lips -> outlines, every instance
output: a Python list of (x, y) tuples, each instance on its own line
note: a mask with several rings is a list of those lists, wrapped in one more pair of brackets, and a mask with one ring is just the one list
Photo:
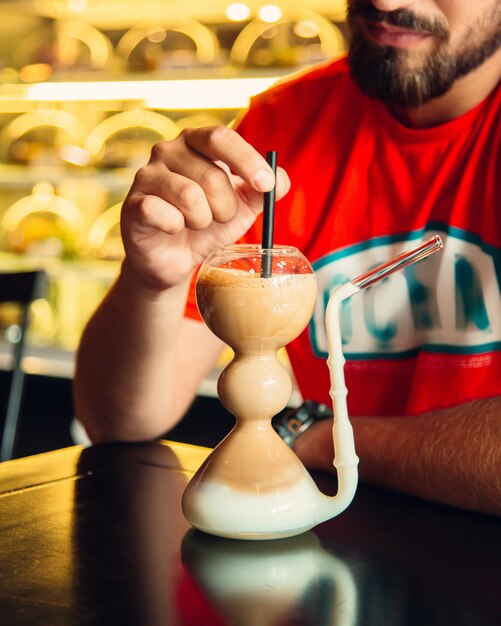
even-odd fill
[(431, 33), (407, 29), (381, 22), (376, 23), (372, 22), (364, 22), (366, 32), (369, 38), (381, 45), (403, 48), (410, 48), (415, 46), (432, 37)]

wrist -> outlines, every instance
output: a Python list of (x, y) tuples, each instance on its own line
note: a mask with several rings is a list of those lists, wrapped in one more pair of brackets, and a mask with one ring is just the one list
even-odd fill
[(182, 298), (184, 303), (190, 284), (192, 273), (178, 283), (168, 286), (159, 281), (147, 278), (136, 270), (127, 257), (125, 257), (115, 286), (128, 297), (130, 296), (137, 297), (149, 302), (162, 302), (174, 299)]
[(298, 439), (312, 426), (319, 421), (327, 419), (332, 419), (333, 415), (331, 410), (327, 405), (306, 399), (299, 407), (292, 409), (288, 409), (275, 416), (272, 421), (272, 425), (276, 431), (289, 447), (294, 448)]

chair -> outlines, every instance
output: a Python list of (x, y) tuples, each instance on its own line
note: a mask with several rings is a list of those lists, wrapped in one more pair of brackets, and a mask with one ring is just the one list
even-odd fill
[(13, 272), (0, 273), (0, 304), (9, 302), (21, 304), (21, 313), (20, 332), (18, 340), (15, 344), (13, 352), (12, 377), (10, 385), (4, 424), (1, 438), (0, 457), (1, 462), (12, 459), (14, 455), (19, 426), (24, 386), (25, 373), (22, 367), (22, 361), (26, 346), (26, 335), (30, 320), (30, 306), (33, 300), (42, 296), (45, 292), (47, 281), (47, 276), (45, 272), (41, 271)]

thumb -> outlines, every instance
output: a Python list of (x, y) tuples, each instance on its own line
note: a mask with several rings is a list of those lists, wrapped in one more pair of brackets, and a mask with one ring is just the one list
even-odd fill
[[(231, 177), (233, 186), (238, 194), (248, 206), (258, 213), (263, 209), (263, 191), (258, 191), (239, 177), (234, 175)], [(275, 199), (278, 200), (282, 199), (288, 192), (290, 190), (291, 184), (288, 174), (283, 168), (278, 167), (276, 172), (275, 193)]]

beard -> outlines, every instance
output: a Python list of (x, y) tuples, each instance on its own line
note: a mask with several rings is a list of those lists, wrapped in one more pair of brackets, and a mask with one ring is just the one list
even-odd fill
[[(351, 34), (348, 58), (351, 75), (364, 93), (392, 105), (408, 107), (415, 107), (447, 93), (456, 80), (474, 70), (495, 53), (501, 45), (501, 3), (497, 3), (491, 14), (482, 16), (480, 22), (469, 28), (462, 40), (462, 49), (454, 54), (450, 46), (450, 35), (446, 23), (438, 19), (432, 20), (418, 17), (406, 9), (384, 12), (377, 10), (372, 4), (363, 1), (351, 0), (348, 7), (348, 22)], [(433, 35), (437, 41), (435, 49), (423, 55), (420, 65), (416, 65), (406, 49), (376, 44), (367, 38), (363, 32), (358, 17), (374, 23), (381, 22)]]

